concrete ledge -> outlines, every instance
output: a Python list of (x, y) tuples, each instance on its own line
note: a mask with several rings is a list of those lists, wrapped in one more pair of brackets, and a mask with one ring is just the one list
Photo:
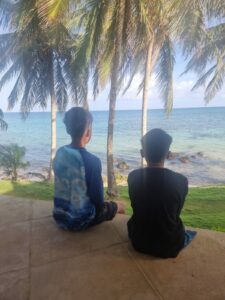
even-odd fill
[(55, 225), (51, 217), (52, 202), (13, 199), (8, 197), (0, 197), (0, 300), (24, 300), (28, 299), (37, 300), (68, 300), (72, 299), (81, 300), (91, 299), (96, 300), (114, 299), (155, 300), (159, 299), (172, 300), (225, 300), (225, 234), (206, 230), (197, 230), (198, 234), (194, 241), (185, 249), (181, 252), (177, 258), (164, 260), (140, 254), (133, 250), (128, 240), (126, 226), (128, 217), (119, 215), (111, 222), (107, 222), (90, 229), (82, 233), (72, 233), (59, 230)]

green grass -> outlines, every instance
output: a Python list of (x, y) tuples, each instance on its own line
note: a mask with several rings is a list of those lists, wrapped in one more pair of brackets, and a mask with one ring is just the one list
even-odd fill
[(37, 200), (37, 199), (44, 200), (52, 200), (53, 198), (53, 185), (45, 182), (31, 182), (25, 181), (13, 182), (7, 181), (3, 180), (5, 181), (0, 181), (0, 195), (6, 195), (24, 198), (29, 198)]
[[(210, 229), (225, 232), (225, 186), (217, 186), (213, 187), (206, 187), (190, 188), (189, 193), (182, 214), (182, 218), (185, 224), (185, 225), (194, 227)], [(12, 183), (9, 181), (0, 181), (0, 195), (7, 195), (17, 197), (47, 200), (53, 200), (53, 185), (43, 182), (25, 182)], [(120, 187), (120, 198), (126, 203), (126, 213), (130, 215), (132, 212), (130, 205), (128, 194), (127, 187)]]
[[(215, 186), (213, 187), (194, 187), (189, 189), (189, 193), (187, 198), (181, 215), (185, 225), (200, 228), (205, 228), (225, 232), (225, 186)], [(126, 201), (127, 205), (127, 214), (131, 214), (132, 210), (129, 204), (129, 199), (127, 191), (127, 187), (121, 187), (121, 194), (122, 198)]]

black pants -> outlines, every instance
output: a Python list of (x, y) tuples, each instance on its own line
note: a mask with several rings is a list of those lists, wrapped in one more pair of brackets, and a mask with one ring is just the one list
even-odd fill
[(111, 201), (104, 202), (104, 205), (99, 209), (97, 209), (95, 218), (94, 219), (90, 224), (90, 226), (93, 226), (101, 223), (105, 221), (108, 221), (113, 219), (117, 212), (117, 205), (115, 202)]

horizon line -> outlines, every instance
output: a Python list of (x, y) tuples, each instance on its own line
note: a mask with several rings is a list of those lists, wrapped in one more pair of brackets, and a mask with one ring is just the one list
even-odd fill
[[(171, 110), (171, 114), (173, 110), (188, 109), (198, 109), (205, 108), (203, 109), (220, 108), (225, 108), (225, 106), (201, 106), (197, 107), (176, 107)], [(142, 109), (138, 108), (136, 109), (116, 109), (116, 111), (142, 111)], [(90, 111), (95, 112), (107, 112), (110, 110), (108, 109), (101, 109), (95, 110), (90, 109)], [(29, 113), (50, 113), (51, 111), (49, 110), (47, 111), (32, 111)], [(18, 113), (22, 113), (19, 111), (4, 111), (4, 114)], [(148, 108), (148, 111), (157, 110), (166, 110), (163, 108)], [(63, 112), (56, 112), (59, 113), (65, 113)], [(66, 109), (65, 112), (67, 111)]]

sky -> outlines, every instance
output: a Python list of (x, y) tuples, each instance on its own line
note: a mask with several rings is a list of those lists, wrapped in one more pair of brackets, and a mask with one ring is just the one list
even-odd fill
[[(194, 73), (189, 73), (182, 76), (181, 75), (185, 68), (185, 63), (178, 50), (178, 55), (177, 55), (174, 73), (174, 108), (184, 108), (203, 107), (205, 106), (204, 99), (204, 88), (199, 88), (198, 90), (192, 91), (191, 90), (197, 78)], [(119, 94), (117, 102), (117, 110), (136, 110), (141, 109), (142, 99), (142, 94), (137, 95), (138, 87), (141, 81), (141, 75), (137, 74), (133, 81), (133, 82), (129, 89), (125, 95)], [(101, 92), (100, 92), (96, 100), (94, 100), (90, 90), (88, 97), (90, 110), (108, 110), (108, 105), (109, 85)], [(149, 90), (148, 109), (162, 109), (163, 105), (159, 93), (156, 80), (153, 75)], [(0, 108), (5, 112), (7, 112), (7, 99), (11, 89), (12, 89), (14, 80), (4, 87), (0, 93)], [(218, 107), (225, 106), (225, 88), (218, 92), (213, 100), (206, 106), (210, 107)], [(13, 111), (18, 113), (19, 109), (19, 105), (16, 105)], [(43, 111), (37, 107), (33, 111)], [(68, 104), (69, 109), (73, 104)], [(50, 108), (48, 105), (47, 112)]]

